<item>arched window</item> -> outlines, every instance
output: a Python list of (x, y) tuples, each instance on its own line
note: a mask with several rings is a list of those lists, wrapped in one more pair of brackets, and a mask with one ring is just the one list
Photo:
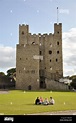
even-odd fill
[(32, 44), (35, 44), (35, 42), (32, 42)]

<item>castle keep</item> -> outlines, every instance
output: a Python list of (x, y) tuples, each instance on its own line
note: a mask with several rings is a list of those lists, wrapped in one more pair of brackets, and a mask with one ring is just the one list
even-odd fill
[[(63, 77), (63, 67), (62, 50), (62, 23), (57, 24), (56, 22), (54, 25), (54, 34), (51, 33), (47, 34), (43, 34), (43, 35), (39, 33), (40, 34), (31, 34), (29, 31), (29, 25), (23, 25), (25, 24), (19, 25), (19, 44), (17, 44), (16, 51), (16, 87), (17, 89), (34, 90), (45, 89), (49, 89), (53, 87), (51, 85), (55, 86), (55, 83), (58, 83), (59, 78)], [(52, 84), (51, 83), (52, 81)], [(54, 85), (53, 84), (54, 82)]]

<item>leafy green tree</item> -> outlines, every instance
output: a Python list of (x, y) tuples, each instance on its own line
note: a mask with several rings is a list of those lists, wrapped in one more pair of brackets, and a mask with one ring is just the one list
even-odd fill
[(7, 76), (11, 76), (12, 75), (16, 72), (16, 68), (12, 68), (8, 70), (7, 71)]
[(76, 75), (74, 75), (69, 78), (69, 79), (74, 80), (72, 79), (76, 79)]
[(0, 72), (0, 76), (5, 76), (5, 73), (4, 72)]
[(70, 84), (75, 90), (76, 88), (76, 78), (73, 78), (71, 84)]

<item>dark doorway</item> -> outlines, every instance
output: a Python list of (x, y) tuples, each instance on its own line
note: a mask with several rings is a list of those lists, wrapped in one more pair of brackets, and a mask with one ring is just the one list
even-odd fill
[(40, 81), (40, 88), (43, 88), (43, 81)]
[(29, 85), (28, 88), (28, 90), (31, 90), (31, 85)]
[(40, 77), (40, 88), (44, 88), (42, 89), (46, 88), (45, 79), (44, 77)]
[(40, 84), (40, 88), (44, 88), (42, 89), (46, 88), (46, 86), (45, 82), (41, 81)]

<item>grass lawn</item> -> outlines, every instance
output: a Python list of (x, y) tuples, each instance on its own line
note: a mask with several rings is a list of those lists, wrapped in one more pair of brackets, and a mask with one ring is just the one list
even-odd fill
[[(53, 92), (49, 91), (43, 92), (36, 92), (30, 91), (32, 92), (25, 91), (15, 90), (11, 90), (13, 91), (8, 91), (8, 93), (0, 93), (0, 114), (15, 115), (34, 114), (32, 113), (47, 112), (57, 111), (68, 110), (76, 110), (76, 92)], [(43, 96), (41, 97), (46, 98), (47, 96), (48, 100), (51, 95), (55, 100), (55, 105), (46, 105), (48, 106), (42, 105), (34, 105), (35, 100), (37, 96)]]

